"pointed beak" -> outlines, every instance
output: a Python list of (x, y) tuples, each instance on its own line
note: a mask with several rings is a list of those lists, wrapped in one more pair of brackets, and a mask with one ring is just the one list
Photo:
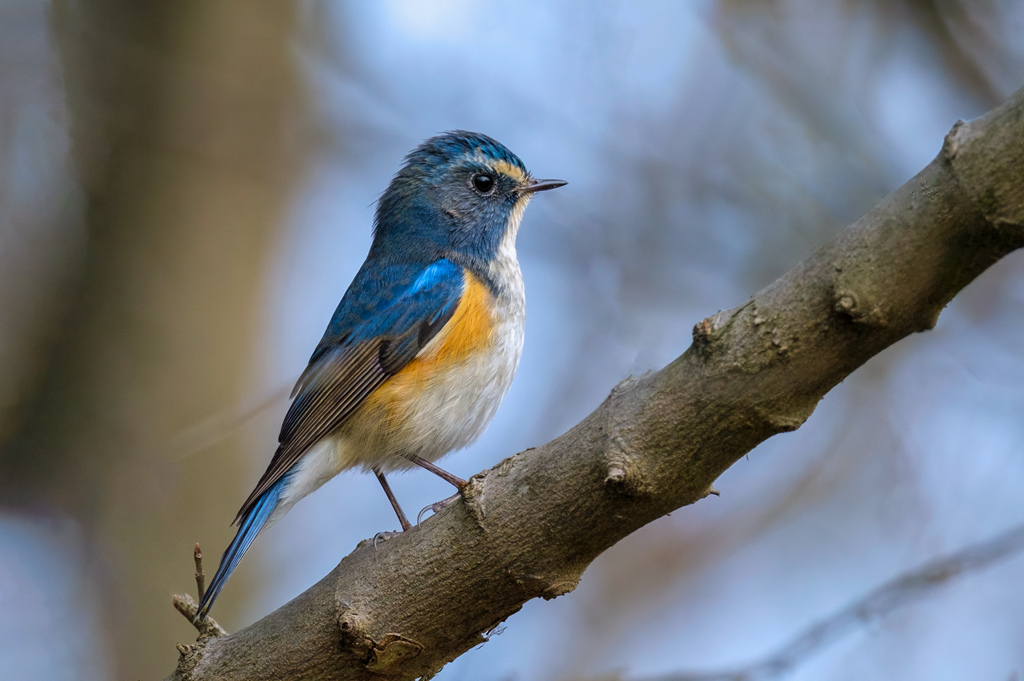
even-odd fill
[(539, 192), (557, 188), (566, 185), (567, 181), (556, 179), (542, 179), (540, 180), (531, 180), (531, 182), (520, 189), (520, 192), (524, 194)]

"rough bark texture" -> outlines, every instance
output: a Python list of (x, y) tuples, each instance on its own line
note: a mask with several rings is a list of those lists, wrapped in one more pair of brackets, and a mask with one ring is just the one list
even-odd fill
[(573, 590), (587, 565), (607, 548), (645, 524), (709, 494), (716, 477), (767, 437), (800, 427), (826, 392), (867, 360), (901, 338), (933, 327), (941, 310), (957, 292), (999, 258), (1024, 244), (1024, 89), (1003, 106), (974, 122), (955, 125), (935, 161), (817, 252), (741, 306), (697, 323), (691, 348), (663, 370), (621, 383), (598, 409), (570, 431), (546, 445), (517, 454), (472, 479), (462, 500), (414, 529), (374, 547), (364, 542), (317, 585), (266, 618), (229, 637), (204, 639), (184, 651), (172, 679), (410, 679), (429, 675), (474, 646), (532, 597), (553, 598)]

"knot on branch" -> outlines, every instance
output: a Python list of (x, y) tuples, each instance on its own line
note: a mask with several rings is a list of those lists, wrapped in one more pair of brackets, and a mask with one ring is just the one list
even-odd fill
[[(1007, 173), (991, 165), (983, 150), (980, 156), (972, 151), (964, 159), (962, 164), (958, 163), (961, 153), (976, 142), (985, 148), (984, 131), (959, 119), (945, 138), (940, 153), (940, 158), (956, 182), (967, 195), (989, 227), (1001, 232), (1018, 231), (1024, 226), (1024, 211), (1019, 200), (1019, 183), (1008, 178)], [(1009, 238), (1010, 242), (1008, 251), (1022, 246), (1020, 239), (1013, 239), (1011, 235), (1002, 234), (1002, 238)], [(1015, 122), (1019, 127), (1019, 113)]]
[(630, 376), (614, 387), (605, 404), (605, 425), (600, 428), (604, 435), (606, 475), (604, 479), (604, 486), (611, 491), (627, 496), (635, 496), (647, 494), (651, 491), (641, 464), (632, 453), (632, 432), (635, 426), (633, 416), (636, 405), (629, 404), (632, 389), (642, 377)]
[(579, 577), (571, 580), (566, 580), (552, 583), (541, 593), (541, 597), (547, 600), (551, 600), (559, 596), (572, 592), (578, 585), (579, 581)]
[(887, 325), (888, 321), (886, 316), (879, 306), (871, 304), (864, 295), (858, 295), (854, 290), (847, 288), (839, 288), (833, 293), (832, 304), (832, 310), (839, 316), (855, 323), (873, 327), (883, 327)]
[(777, 433), (796, 431), (805, 421), (808, 416), (793, 416), (781, 414), (773, 414), (768, 416), (767, 421), (772, 430)]
[[(607, 472), (604, 482), (606, 488), (613, 492), (627, 496), (639, 496), (649, 494), (650, 488), (640, 467), (629, 457), (623, 456), (615, 458), (610, 458), (607, 467)], [(620, 452), (624, 444), (620, 442), (621, 438), (614, 438), (613, 440)]]
[(338, 623), (341, 636), (342, 645), (353, 652), (359, 658), (365, 662), (369, 660), (374, 641), (367, 633), (365, 624), (359, 614), (343, 601), (340, 605), (341, 611), (338, 617)]
[(847, 290), (842, 290), (835, 293), (833, 308), (835, 312), (851, 316), (858, 310), (859, 300), (854, 292)]
[(227, 632), (211, 617), (207, 615), (196, 621), (196, 616), (198, 612), (198, 605), (189, 594), (177, 594), (173, 596), (172, 602), (173, 606), (195, 626), (198, 632), (200, 640), (206, 638), (227, 636)]
[(725, 311), (718, 311), (713, 315), (695, 324), (692, 332), (694, 348), (706, 355), (715, 338), (716, 333), (725, 328), (739, 310), (743, 309), (745, 305)]
[(764, 424), (773, 434), (796, 431), (803, 424), (813, 411), (815, 404), (806, 405), (791, 405), (786, 413), (774, 411), (759, 407), (754, 408), (758, 420)]
[(944, 163), (949, 164), (955, 159), (959, 151), (963, 141), (961, 137), (965, 123), (961, 118), (953, 126), (944, 139), (940, 154)]
[(555, 577), (550, 577), (542, 575), (527, 573), (515, 574), (509, 569), (510, 575), (528, 597), (540, 597), (546, 600), (550, 600), (571, 592), (577, 587), (582, 576), (582, 570), (566, 572)]
[(416, 641), (396, 633), (387, 633), (378, 641), (370, 637), (362, 617), (345, 602), (341, 602), (338, 622), (343, 647), (353, 652), (364, 664), (369, 671), (380, 674), (391, 674), (407, 660), (417, 656), (423, 651), (424, 647)]
[(692, 332), (693, 341), (694, 345), (705, 346), (708, 344), (713, 330), (711, 324), (710, 318), (706, 318), (694, 325)]
[(191, 677), (192, 670), (194, 669), (200, 660), (200, 652), (201, 648), (200, 644), (189, 645), (180, 642), (175, 645), (179, 655), (176, 667), (176, 673), (178, 677), (187, 679)]
[(373, 644), (370, 653), (370, 658), (365, 665), (367, 670), (380, 674), (386, 674), (394, 671), (407, 660), (416, 657), (423, 651), (424, 647), (415, 641), (395, 633), (387, 633), (380, 641)]

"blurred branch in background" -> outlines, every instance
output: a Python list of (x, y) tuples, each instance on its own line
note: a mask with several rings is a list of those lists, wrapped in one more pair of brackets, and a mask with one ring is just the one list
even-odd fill
[[(57, 231), (75, 245), (70, 255), (42, 251), (52, 265), (71, 258), (78, 267), (61, 267), (63, 285), (38, 287), (31, 277), (2, 291), (33, 290), (32, 306), (59, 321), (46, 348), (29, 338), (39, 357), (13, 405), (17, 425), (0, 429), (9, 436), (0, 445), (0, 488), (6, 512), (32, 516), (70, 517), (80, 529), (85, 556), (70, 559), (74, 581), (85, 593), (102, 593), (101, 613), (68, 616), (69, 603), (18, 603), (14, 610), (38, 610), (42, 617), (100, 622), (99, 643), (115, 654), (108, 662), (117, 678), (154, 678), (174, 657), (166, 646), (189, 628), (160, 616), (174, 583), (180, 581), (179, 558), (198, 536), (226, 536), (229, 531), (218, 502), (221, 495), (237, 498), (248, 466), (236, 441), (181, 464), (165, 459), (165, 443), (180, 429), (236, 402), (247, 390), (264, 294), (262, 276), (305, 155), (301, 129), (306, 101), (292, 51), (299, 9), (296, 3), (199, 2), (139, 3), (126, 0), (54, 0), (47, 16), (62, 75), (63, 99), (75, 176), (82, 196), (81, 222), (57, 210), (39, 212), (40, 219), (66, 219)], [(88, 669), (73, 669), (76, 678), (90, 675)], [(24, 547), (4, 545), (9, 556)], [(4, 99), (4, 112), (17, 104)]]
[(974, 544), (952, 554), (938, 558), (918, 568), (897, 577), (804, 631), (767, 658), (732, 672), (683, 672), (650, 678), (645, 681), (769, 681), (782, 678), (793, 672), (812, 656), (843, 637), (860, 631), (869, 624), (899, 608), (926, 597), (960, 578), (973, 574), (1021, 552), (1024, 547), (1024, 525), (1019, 525), (994, 538)]
[(270, 410), (276, 406), (287, 404), (295, 379), (268, 393), (256, 395), (243, 400), (234, 406), (219, 411), (197, 422), (187, 426), (170, 438), (158, 454), (159, 458), (180, 460), (193, 456), (213, 446), (227, 438), (240, 428), (261, 414)]

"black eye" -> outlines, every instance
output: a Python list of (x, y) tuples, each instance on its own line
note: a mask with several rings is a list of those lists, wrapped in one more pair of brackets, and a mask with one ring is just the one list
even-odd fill
[(494, 179), (492, 176), (485, 174), (477, 174), (472, 179), (473, 187), (482, 194), (488, 194), (494, 187)]

